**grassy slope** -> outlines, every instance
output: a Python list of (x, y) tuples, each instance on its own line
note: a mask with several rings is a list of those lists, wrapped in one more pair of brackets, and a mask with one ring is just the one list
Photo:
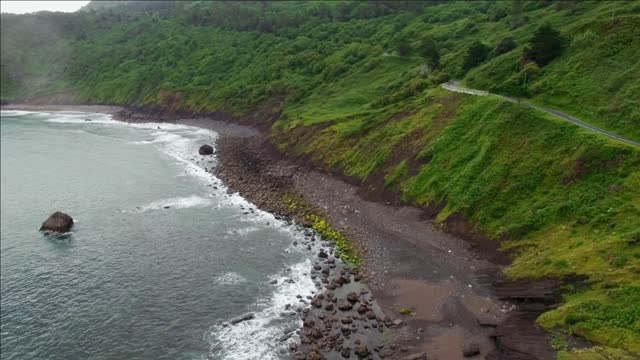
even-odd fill
[[(444, 78), (464, 76), (458, 70), (466, 46), (478, 38), (492, 46), (509, 34), (522, 45), (539, 24), (548, 21), (575, 38), (563, 56), (541, 70), (525, 90), (521, 90), (517, 65), (521, 48), (491, 59), (467, 75), (466, 83), (500, 92), (523, 92), (538, 101), (584, 117), (598, 125), (630, 136), (635, 135), (638, 104), (637, 39), (631, 37), (638, 17), (634, 3), (581, 3), (572, 12), (534, 4), (526, 9), (527, 24), (511, 31), (509, 17), (496, 15), (506, 4), (499, 3), (455, 3), (429, 8), (417, 16), (402, 14), (343, 22), (309, 21), (299, 27), (268, 34), (204, 26), (191, 26), (170, 18), (143, 17), (134, 21), (113, 24), (93, 38), (73, 40), (65, 71), (44, 63), (32, 66), (56, 81), (5, 86), (3, 69), (3, 97), (35, 95), (61, 88), (74, 92), (79, 101), (178, 108), (201, 112), (224, 110), (240, 115), (274, 99), (285, 99), (282, 118), (272, 127), (272, 139), (282, 150), (311, 157), (316, 163), (379, 187), (378, 178), (406, 201), (417, 205), (446, 205), (437, 218), (441, 222), (453, 213), (463, 213), (491, 237), (509, 239), (503, 245), (519, 254), (507, 273), (515, 278), (581, 274), (589, 276), (588, 286), (567, 290), (563, 306), (540, 317), (541, 324), (574, 332), (601, 344), (640, 353), (640, 150), (612, 142), (536, 111), (500, 101), (450, 93), (436, 87)], [(434, 37), (441, 51), (441, 70), (420, 76), (418, 54), (400, 58), (389, 50), (394, 36), (406, 37), (416, 48), (424, 35)], [(51, 48), (67, 55), (63, 42)], [(618, 16), (613, 21), (607, 16), (614, 8)], [(596, 348), (585, 356), (598, 357)], [(3, 65), (7, 54), (3, 40)]]
[[(275, 139), (283, 150), (313, 157), (320, 164), (365, 181), (384, 174), (388, 188), (394, 189), (408, 202), (419, 205), (446, 204), (437, 219), (443, 220), (452, 213), (463, 213), (491, 237), (512, 239), (504, 245), (520, 254), (507, 273), (516, 278), (578, 274), (590, 276), (588, 286), (580, 289), (567, 289), (565, 303), (558, 309), (545, 314), (539, 321), (548, 328), (559, 326), (599, 343), (640, 353), (640, 150), (601, 138), (577, 127), (501, 100), (453, 94), (437, 89), (415, 97), (399, 113), (379, 112), (344, 113), (340, 111), (312, 113), (312, 109), (326, 109), (333, 105), (343, 110), (333, 98), (319, 97), (324, 107), (307, 106), (290, 110), (298, 114), (276, 124)], [(332, 89), (337, 93), (357, 93), (358, 79), (345, 78), (345, 90)], [(330, 114), (338, 117), (319, 125)]]
[[(559, 109), (606, 129), (636, 139), (640, 138), (640, 59), (637, 55), (640, 51), (640, 5), (617, 8), (617, 4), (606, 3), (598, 7), (580, 6), (572, 12), (579, 15), (579, 20), (568, 22), (562, 12), (555, 12), (550, 8), (539, 9), (530, 16), (538, 16), (559, 29), (569, 42), (562, 57), (543, 68), (537, 73), (527, 79), (527, 85), (523, 86), (524, 76), (518, 65), (521, 47), (515, 50), (495, 58), (470, 72), (464, 79), (469, 85), (505, 94), (514, 94), (531, 97), (535, 102)], [(524, 44), (528, 32), (519, 29), (513, 32), (519, 44)]]

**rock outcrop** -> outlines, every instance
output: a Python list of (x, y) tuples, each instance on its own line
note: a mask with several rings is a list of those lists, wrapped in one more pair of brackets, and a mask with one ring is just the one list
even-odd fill
[(67, 214), (63, 213), (59, 211), (52, 214), (43, 222), (41, 226), (40, 231), (47, 231), (61, 233), (65, 233), (70, 231), (74, 224), (73, 218)]
[(205, 144), (206, 145), (202, 145), (199, 149), (199, 154), (202, 155), (209, 155), (213, 154), (214, 150), (212, 146)]
[(233, 319), (229, 322), (233, 325), (235, 325), (241, 322), (253, 319), (255, 318), (255, 314), (253, 313), (248, 313)]

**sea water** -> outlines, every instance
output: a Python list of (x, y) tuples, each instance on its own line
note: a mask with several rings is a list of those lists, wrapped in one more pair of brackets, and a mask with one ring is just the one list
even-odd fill
[[(198, 146), (207, 143), (214, 145), (218, 134), (210, 130), (173, 124), (129, 124), (113, 121), (108, 115), (96, 113), (1, 111), (1, 233), (0, 252), (1, 308), (1, 359), (270, 359), (287, 358), (286, 343), (278, 341), (285, 329), (299, 324), (299, 317), (282, 312), (287, 304), (297, 304), (296, 294), (308, 295), (316, 288), (308, 275), (314, 251), (293, 244), (304, 236), (299, 227), (289, 225), (260, 210), (237, 194), (228, 194), (223, 183), (208, 171), (217, 165), (215, 156), (198, 156)], [(69, 237), (49, 237), (37, 231), (43, 221), (57, 209), (71, 215), (76, 222)], [(256, 318), (234, 325), (226, 325), (231, 318), (254, 311)]]

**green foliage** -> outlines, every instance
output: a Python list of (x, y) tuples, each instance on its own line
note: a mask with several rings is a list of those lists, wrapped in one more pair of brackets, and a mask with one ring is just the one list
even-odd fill
[(475, 41), (468, 47), (465, 53), (463, 62), (462, 67), (462, 71), (465, 72), (469, 71), (472, 68), (480, 64), (486, 60), (490, 50), (490, 48), (484, 44), (479, 41)]
[(395, 47), (396, 50), (400, 56), (407, 56), (411, 53), (412, 49), (408, 41), (404, 38), (398, 38), (400, 39), (396, 40)]
[(495, 49), (494, 52), (496, 56), (499, 55), (506, 53), (516, 48), (517, 44), (513, 38), (509, 36), (502, 39), (498, 44)]
[[(443, 222), (450, 214), (462, 213), (491, 237), (513, 239), (503, 244), (518, 255), (506, 274), (516, 278), (556, 276), (575, 274), (587, 275), (594, 290), (609, 286), (629, 288), (640, 286), (637, 275), (640, 270), (640, 247), (636, 243), (640, 214), (640, 150), (622, 145), (551, 117), (498, 99), (459, 95), (440, 90), (426, 90), (411, 98), (402, 110), (376, 114), (374, 118), (357, 116), (334, 117), (330, 126), (321, 131), (312, 129), (314, 137), (294, 136), (283, 128), (289, 120), (280, 120), (274, 139), (286, 151), (313, 156), (315, 161), (366, 182), (383, 174), (387, 188), (398, 192), (404, 201), (421, 206), (447, 204), (438, 217)], [(541, 320), (545, 326), (570, 329), (593, 341), (610, 346), (631, 350), (635, 341), (634, 295), (623, 296), (616, 292), (598, 290), (604, 304), (624, 304), (629, 310), (611, 311), (605, 306), (592, 316), (583, 307), (574, 307), (574, 303), (592, 298), (591, 291), (574, 290), (573, 295), (553, 314), (554, 322)], [(345, 92), (357, 82), (350, 78), (341, 88)], [(359, 128), (357, 132), (350, 130), (347, 136), (342, 135), (345, 128)], [(409, 163), (419, 168), (409, 172)], [(614, 338), (613, 333), (626, 335)], [(301, 123), (293, 132), (300, 131)]]
[(546, 65), (561, 54), (565, 46), (565, 40), (556, 29), (553, 29), (550, 25), (546, 24), (538, 28), (529, 42), (523, 53), (526, 60), (533, 61), (542, 66)]
[(419, 48), (420, 54), (425, 60), (428, 65), (432, 68), (437, 68), (440, 62), (440, 55), (437, 48), (435, 41), (430, 37), (425, 37), (421, 42)]
[(403, 315), (409, 315), (414, 311), (410, 308), (405, 307), (400, 309), (399, 313)]

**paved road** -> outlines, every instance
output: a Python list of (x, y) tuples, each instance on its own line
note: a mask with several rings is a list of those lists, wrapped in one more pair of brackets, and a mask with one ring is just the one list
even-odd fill
[(577, 118), (565, 113), (538, 105), (519, 99), (511, 97), (494, 94), (485, 91), (467, 88), (460, 86), (459, 82), (455, 81), (451, 81), (440, 85), (441, 87), (449, 91), (462, 93), (479, 96), (495, 96), (507, 101), (515, 103), (535, 109), (540, 110), (563, 120), (571, 122), (581, 127), (619, 141), (636, 146), (640, 146), (640, 142), (618, 135), (585, 122)]

